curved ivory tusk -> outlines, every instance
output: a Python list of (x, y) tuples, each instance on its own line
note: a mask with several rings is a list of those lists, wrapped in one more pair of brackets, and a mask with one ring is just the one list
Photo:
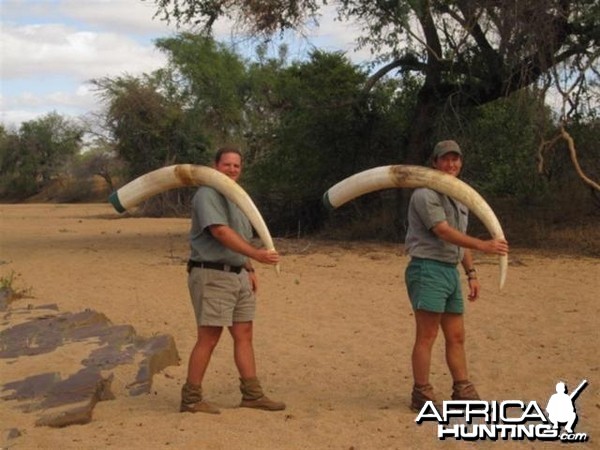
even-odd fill
[[(111, 194), (109, 200), (116, 210), (121, 213), (137, 205), (143, 201), (155, 195), (171, 189), (189, 186), (207, 185), (215, 189), (237, 205), (248, 218), (262, 241), (266, 249), (275, 250), (274, 244), (268, 228), (254, 202), (240, 185), (222, 173), (210, 167), (190, 164), (180, 164), (161, 168), (140, 176)], [(276, 269), (279, 274), (278, 263)]]
[[(393, 188), (412, 188), (427, 187), (453, 198), (467, 206), (483, 223), (494, 239), (504, 239), (504, 234), (500, 224), (494, 212), (482, 197), (471, 187), (457, 178), (434, 169), (419, 166), (403, 165), (393, 165), (374, 168), (353, 175), (332, 186), (323, 196), (323, 201), (328, 208), (334, 209), (362, 195), (379, 190)], [(499, 286), (501, 290), (505, 283), (508, 263), (508, 256), (503, 254), (500, 258), (500, 275)]]

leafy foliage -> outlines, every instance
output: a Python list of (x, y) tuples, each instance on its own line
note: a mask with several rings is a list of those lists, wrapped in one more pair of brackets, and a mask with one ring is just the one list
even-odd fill
[(0, 136), (0, 192), (5, 196), (19, 198), (24, 198), (38, 192), (51, 181), (59, 176), (65, 167), (75, 156), (79, 152), (84, 131), (82, 127), (54, 112), (34, 120), (23, 123), (17, 132), (3, 130)]
[(367, 74), (352, 65), (342, 54), (314, 51), (306, 62), (297, 62), (286, 68), (280, 68), (280, 82), (271, 88), (271, 97), (279, 100), (278, 120), (271, 123), (272, 145), (270, 151), (254, 152), (248, 181), (264, 206), (277, 212), (274, 226), (289, 232), (309, 231), (319, 226), (326, 217), (320, 206), (322, 193), (341, 178), (365, 167), (370, 167), (389, 160), (396, 152), (394, 143), (405, 128), (390, 111), (396, 111), (390, 106), (398, 83), (388, 82), (367, 95), (361, 90)]
[[(110, 186), (172, 163), (210, 164), (210, 149), (226, 144), (237, 145), (245, 152), (244, 184), (258, 204), (273, 231), (279, 235), (300, 235), (321, 229), (324, 223), (343, 223), (354, 237), (402, 238), (402, 221), (393, 215), (403, 207), (391, 192), (376, 193), (357, 200), (345, 211), (338, 211), (333, 218), (321, 208), (322, 193), (342, 178), (374, 166), (424, 162), (436, 140), (455, 138), (467, 153), (464, 178), (479, 189), (484, 196), (517, 198), (522, 204), (533, 205), (562, 192), (572, 192), (574, 182), (567, 151), (561, 147), (541, 153), (539, 142), (550, 139), (557, 127), (543, 100), (543, 90), (503, 84), (501, 95), (493, 94), (495, 83), (504, 83), (503, 61), (499, 61), (496, 79), (485, 80), (485, 64), (475, 50), (458, 55), (454, 54), (468, 45), (455, 39), (472, 40), (474, 30), (463, 30), (461, 34), (451, 26), (453, 4), (432, 3), (432, 9), (419, 9), (426, 4), (414, 3), (389, 4), (387, 8), (405, 7), (395, 15), (378, 15), (382, 28), (412, 17), (415, 11), (449, 20), (438, 30), (449, 56), (433, 62), (421, 55), (419, 46), (426, 45), (407, 27), (402, 29), (411, 45), (394, 49), (388, 56), (395, 59), (373, 75), (350, 62), (344, 54), (313, 51), (306, 60), (288, 63), (286, 46), (282, 46), (277, 57), (267, 58), (265, 45), (257, 47), (257, 60), (247, 61), (226, 46), (202, 34), (184, 33), (157, 41), (157, 46), (170, 58), (168, 67), (137, 78), (129, 76), (96, 80), (96, 86), (106, 102), (106, 123), (110, 136), (72, 162), (72, 156), (61, 160), (51, 144), (36, 148), (34, 136), (43, 136), (41, 123), (28, 123), (17, 134), (0, 128), (0, 162), (2, 187), (34, 194), (42, 182), (53, 178), (61, 169), (85, 176), (98, 173)], [(582, 161), (596, 172), (598, 127), (593, 114), (576, 116), (570, 132), (581, 141)], [(192, 190), (172, 192), (153, 198), (144, 212), (151, 215), (180, 214), (186, 212)], [(341, 2), (344, 6), (355, 5), (354, 15), (364, 7), (365, 18), (386, 3)], [(391, 46), (399, 35), (391, 33), (389, 43), (380, 42), (382, 46)], [(470, 5), (461, 3), (466, 15)], [(54, 168), (43, 165), (55, 160)], [(540, 171), (540, 157), (546, 158)], [(45, 159), (35, 157), (42, 151)], [(491, 22), (502, 22), (497, 16)]]
[(105, 181), (110, 191), (114, 190), (119, 179), (124, 179), (126, 172), (126, 165), (122, 159), (116, 155), (111, 147), (96, 145), (81, 155), (73, 164), (72, 172), (75, 177), (79, 179), (88, 179), (94, 176), (99, 176)]
[[(575, 103), (583, 97), (579, 94), (592, 86), (587, 80), (598, 76), (594, 68), (599, 55), (600, 6), (593, 0), (564, 1), (560, 0), (476, 0), (394, 1), (342, 0), (334, 4), (340, 20), (357, 22), (362, 28), (356, 46), (371, 49), (377, 63), (385, 64), (364, 87), (370, 88), (385, 75), (396, 70), (415, 73), (424, 80), (416, 98), (414, 120), (405, 141), (408, 150), (406, 163), (421, 163), (425, 161), (435, 121), (450, 104), (454, 108), (480, 105), (505, 97), (530, 85), (556, 83), (555, 69), (573, 69), (572, 78), (580, 80), (569, 97)], [(268, 35), (288, 29), (300, 29), (303, 24), (316, 17), (329, 2), (318, 0), (274, 1), (236, 0), (228, 2), (216, 2), (212, 0), (155, 0), (158, 16), (175, 23), (200, 25), (208, 33), (218, 18), (225, 17), (235, 20), (242, 28), (254, 33)]]
[(180, 162), (201, 162), (206, 148), (206, 139), (202, 133), (192, 122), (192, 116), (186, 114), (183, 99), (168, 92), (163, 93), (160, 77), (155, 75), (142, 78), (124, 77), (94, 81), (108, 104), (107, 122), (116, 143), (115, 151), (129, 165), (130, 177), (136, 177), (160, 167)]
[(171, 38), (159, 39), (155, 45), (169, 56), (169, 69), (162, 74), (176, 83), (177, 94), (181, 99), (187, 115), (194, 117), (195, 126), (203, 130), (209, 140), (220, 142), (237, 140), (238, 135), (244, 128), (244, 108), (249, 95), (248, 90), (246, 68), (244, 61), (228, 47), (213, 40), (196, 34), (183, 33)]

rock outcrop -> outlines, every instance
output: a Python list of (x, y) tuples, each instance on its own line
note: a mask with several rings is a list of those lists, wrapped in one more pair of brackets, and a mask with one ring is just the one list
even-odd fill
[[(114, 377), (113, 371), (128, 365), (129, 373), (135, 373), (126, 385), (127, 395), (138, 395), (150, 392), (154, 375), (168, 366), (179, 364), (180, 360), (174, 340), (171, 335), (159, 335), (148, 338), (139, 337), (131, 325), (113, 325), (104, 314), (91, 310), (72, 313), (61, 313), (56, 305), (16, 307), (16, 302), (10, 302), (6, 297), (1, 309), (4, 313), (0, 321), (0, 357), (11, 370), (4, 374), (0, 388), (0, 401), (16, 401), (15, 406), (24, 412), (40, 414), (35, 424), (42, 426), (60, 427), (91, 422), (94, 406), (100, 401), (114, 399), (115, 395), (111, 389)], [(24, 378), (14, 379), (19, 364), (27, 364), (40, 369)]]

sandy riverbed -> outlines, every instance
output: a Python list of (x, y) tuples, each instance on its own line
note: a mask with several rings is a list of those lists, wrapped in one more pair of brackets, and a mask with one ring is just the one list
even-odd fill
[[(236, 408), (239, 398), (237, 375), (232, 359), (231, 340), (224, 333), (203, 385), (208, 398), (222, 409), (221, 416), (179, 414), (179, 392), (185, 377), (187, 356), (195, 341), (195, 325), (188, 297), (184, 264), (188, 254), (186, 219), (120, 218), (108, 204), (63, 205), (31, 204), (23, 205), (0, 205), (0, 277), (15, 272), (14, 288), (31, 292), (33, 297), (17, 301), (37, 305), (56, 303), (62, 311), (75, 312), (90, 308), (106, 314), (114, 324), (132, 324), (140, 335), (172, 334), (184, 363), (168, 368), (154, 377), (153, 394), (135, 397), (122, 396), (97, 404), (91, 424), (57, 429), (33, 426), (37, 416), (19, 411), (15, 401), (0, 401), (0, 429), (18, 428), (23, 435), (6, 443), (13, 448), (146, 448), (277, 449), (486, 448), (537, 448), (558, 444), (534, 442), (490, 442), (438, 441), (434, 424), (416, 425), (408, 406), (411, 386), (410, 359), (414, 322), (405, 291), (403, 275), (407, 260), (400, 246), (390, 244), (275, 240), (282, 255), (281, 274), (259, 264), (259, 306), (254, 338), (260, 376), (269, 395), (289, 404), (286, 412), (270, 413)], [(590, 435), (590, 449), (600, 441), (600, 331), (600, 259), (551, 255), (519, 249), (512, 251), (506, 287), (501, 293), (497, 288), (498, 270), (495, 258), (475, 254), (483, 289), (481, 300), (467, 305), (467, 349), (471, 377), (484, 399), (536, 401), (545, 406), (560, 379), (572, 390), (584, 378), (590, 383), (576, 400), (579, 421), (575, 430)], [(439, 340), (434, 358), (432, 382), (442, 394), (449, 396), (450, 380), (443, 358), (443, 341)], [(59, 369), (69, 362), (41, 357), (18, 376), (27, 377), (35, 367)], [(11, 361), (0, 359), (0, 374), (6, 373)], [(0, 384), (11, 381), (0, 375)]]

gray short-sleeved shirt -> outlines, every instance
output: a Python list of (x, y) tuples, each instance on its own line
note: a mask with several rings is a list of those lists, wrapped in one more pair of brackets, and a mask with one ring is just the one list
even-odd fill
[(405, 241), (405, 247), (408, 254), (412, 257), (425, 258), (455, 264), (463, 260), (464, 249), (456, 245), (444, 241), (436, 236), (432, 229), (436, 225), (443, 221), (447, 221), (449, 225), (464, 233), (466, 232), (468, 223), (468, 209), (461, 203), (435, 191), (427, 188), (419, 188), (414, 191), (409, 204), (408, 217), (408, 229)]
[(224, 246), (212, 236), (207, 227), (214, 225), (227, 225), (247, 240), (251, 239), (253, 234), (251, 225), (248, 219), (236, 205), (211, 187), (203, 186), (197, 190), (192, 200), (192, 217), (190, 235), (191, 259), (195, 261), (212, 262), (238, 266), (242, 266), (246, 262), (247, 257)]

